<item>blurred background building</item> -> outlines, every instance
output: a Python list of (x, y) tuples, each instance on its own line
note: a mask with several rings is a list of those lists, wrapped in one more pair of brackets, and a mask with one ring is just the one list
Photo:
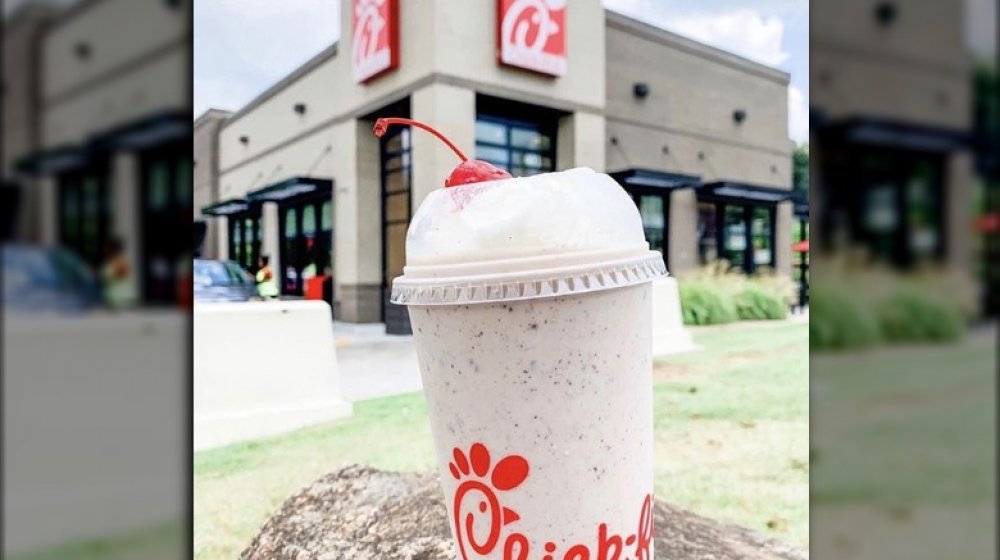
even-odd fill
[(45, 247), (60, 246), (71, 250), (96, 269), (100, 266), (110, 239), (123, 240), (134, 290), (145, 304), (172, 304), (178, 301), (179, 284), (190, 279), (181, 273), (191, 257), (191, 237), (174, 235), (179, 225), (191, 223), (190, 11), (180, 0), (83, 0), (76, 2), (20, 2), (4, 19), (4, 73), (3, 186), (8, 238)]
[(811, 35), (811, 82), (817, 85), (811, 98), (810, 131), (814, 245), (820, 256), (860, 248), (872, 261), (907, 272), (927, 265), (979, 276), (985, 310), (997, 312), (997, 276), (986, 263), (997, 262), (996, 215), (990, 220), (987, 200), (996, 189), (996, 114), (995, 59), (976, 62), (968, 43), (965, 3), (852, 0), (846, 2), (814, 4), (811, 13), (814, 23)]
[(205, 222), (201, 254), (237, 260), (252, 271), (262, 253), (270, 256), (284, 295), (299, 296), (307, 287), (302, 275), (307, 266), (332, 279), (335, 316), (347, 322), (385, 322), (390, 333), (409, 331), (405, 308), (387, 304), (390, 281), (403, 272), (405, 232), (413, 211), (430, 191), (439, 187), (457, 162), (452, 152), (431, 136), (397, 127), (379, 141), (370, 132), (378, 116), (406, 116), (435, 125), (465, 151), (520, 176), (581, 166), (611, 173), (636, 199), (649, 239), (676, 274), (722, 258), (747, 274), (769, 268), (789, 276), (795, 211), (804, 220), (807, 202), (792, 200), (792, 143), (787, 136), (787, 74), (604, 9), (599, 0), (572, 2), (499, 2), (492, 0), (445, 3), (418, 0), (378, 3), (359, 0), (341, 2), (342, 38), (232, 114), (210, 109), (195, 124), (196, 218)]

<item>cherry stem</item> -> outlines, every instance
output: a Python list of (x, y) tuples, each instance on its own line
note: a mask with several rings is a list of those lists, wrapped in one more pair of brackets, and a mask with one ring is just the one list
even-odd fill
[(468, 161), (468, 157), (446, 137), (434, 128), (421, 122), (406, 118), (391, 117), (389, 118), (378, 118), (373, 128), (374, 135), (379, 138), (383, 137), (391, 125), (410, 125), (424, 130), (434, 135), (442, 141), (464, 162)]

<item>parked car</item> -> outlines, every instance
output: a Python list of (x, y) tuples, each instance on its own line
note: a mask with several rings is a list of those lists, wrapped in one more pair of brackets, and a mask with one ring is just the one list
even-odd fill
[(47, 313), (68, 314), (82, 313), (100, 307), (102, 303), (100, 284), (93, 271), (78, 257), (72, 252), (58, 248), (52, 249), (20, 244), (5, 244), (2, 248), (3, 308), (5, 312), (24, 314), (43, 314)]
[(230, 302), (248, 301), (257, 297), (257, 290), (254, 278), (236, 262), (202, 259), (194, 259), (193, 277), (194, 291), (194, 301), (199, 302), (215, 301)]

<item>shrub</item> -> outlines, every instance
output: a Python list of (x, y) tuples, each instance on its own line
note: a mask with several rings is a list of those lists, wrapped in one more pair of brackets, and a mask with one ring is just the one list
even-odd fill
[(949, 302), (911, 286), (903, 286), (880, 302), (877, 308), (878, 319), (884, 339), (893, 342), (922, 341), (946, 341), (958, 339), (964, 332), (964, 320), (959, 306), (953, 302)]
[(787, 305), (785, 299), (778, 293), (755, 281), (748, 281), (734, 299), (737, 314), (740, 320), (778, 320), (787, 318)]
[(737, 320), (738, 316), (730, 294), (716, 283), (701, 281), (683, 281), (679, 283), (679, 288), (684, 324), (689, 325), (706, 325), (727, 323)]
[(810, 348), (815, 349), (839, 349), (864, 347), (880, 342), (881, 338), (880, 325), (870, 307), (862, 304), (857, 298), (836, 290), (814, 286), (810, 298)]

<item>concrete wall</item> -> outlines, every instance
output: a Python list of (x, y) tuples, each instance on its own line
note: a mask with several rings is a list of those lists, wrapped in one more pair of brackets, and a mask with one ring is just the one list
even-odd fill
[[(617, 139), (617, 146), (607, 142), (607, 165), (610, 170), (639, 167), (698, 175), (705, 180), (727, 179), (779, 187), (791, 187), (790, 153), (792, 145), (787, 133), (787, 74), (608, 11), (607, 16), (607, 135)], [(642, 100), (634, 96), (633, 87), (638, 81), (649, 85), (649, 95)], [(738, 109), (746, 110), (746, 120), (739, 125), (733, 121), (733, 112)]]
[[(190, 81), (177, 79), (190, 74), (190, 34), (187, 28), (189, 3), (182, 3), (180, 8), (172, 8), (161, 0), (103, 0), (89, 4), (83, 11), (72, 11), (51, 29), (42, 46), (42, 96), (47, 109), (42, 118), (42, 143), (44, 149), (81, 141), (93, 134), (125, 124), (156, 111), (171, 110), (187, 111), (190, 94)], [(78, 45), (86, 45), (90, 52), (87, 58), (77, 56)]]
[(3, 397), (4, 423), (4, 508), (17, 514), (5, 516), (4, 555), (61, 544), (75, 539), (104, 537), (170, 522), (180, 522), (187, 510), (187, 478), (179, 470), (189, 452), (190, 423), (180, 418), (191, 393), (186, 374), (189, 316), (179, 312), (146, 312), (78, 317), (21, 317), (5, 324), (3, 361), (5, 381)]
[(193, 398), (194, 450), (199, 450), (282, 433), (350, 415), (353, 407), (341, 398), (340, 382), (329, 306), (321, 301), (280, 301), (275, 302), (217, 303), (196, 303), (193, 312)]

